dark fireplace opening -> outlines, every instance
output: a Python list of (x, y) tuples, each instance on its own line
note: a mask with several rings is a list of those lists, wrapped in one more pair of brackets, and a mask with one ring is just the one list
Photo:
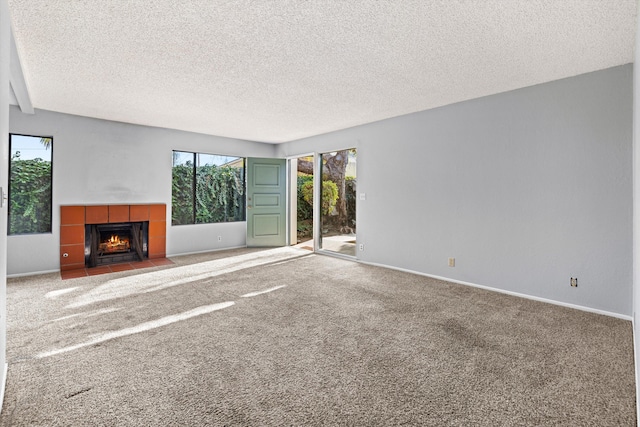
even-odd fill
[(141, 261), (148, 258), (148, 222), (128, 222), (126, 223), (90, 224), (85, 225), (85, 265), (88, 267), (94, 267), (103, 265), (135, 261)]

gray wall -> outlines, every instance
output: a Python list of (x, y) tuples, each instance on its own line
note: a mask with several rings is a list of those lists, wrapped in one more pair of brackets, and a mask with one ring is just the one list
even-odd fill
[[(277, 146), (278, 156), (289, 156), (312, 151), (325, 152), (352, 147), (358, 148), (358, 193), (366, 193), (366, 200), (357, 202), (357, 239), (366, 249), (357, 255), (362, 260), (627, 316), (632, 314), (632, 65), (628, 65), (486, 97)], [(570, 288), (570, 276), (579, 278), (579, 287)], [(448, 257), (456, 257), (456, 267), (447, 267)]]
[[(53, 234), (8, 236), (8, 275), (59, 270), (59, 206), (73, 204), (100, 204), (167, 203), (167, 216), (170, 218), (172, 150), (191, 151), (240, 156), (273, 157), (274, 151), (273, 145), (171, 130), (113, 122), (40, 110), (34, 115), (22, 114), (18, 108), (12, 107), (10, 111), (10, 132), (54, 137), (53, 157)], [(172, 255), (241, 246), (246, 244), (246, 223), (237, 223), (172, 226), (167, 222), (167, 254)], [(217, 236), (222, 236), (222, 242), (217, 242)]]

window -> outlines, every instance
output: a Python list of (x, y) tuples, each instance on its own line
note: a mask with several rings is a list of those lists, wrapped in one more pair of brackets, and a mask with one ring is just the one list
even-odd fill
[(8, 235), (24, 234), (51, 233), (52, 203), (52, 161), (53, 137), (45, 137), (10, 134), (9, 191)]
[(172, 181), (172, 225), (245, 221), (245, 158), (219, 155), (174, 151), (173, 156)]

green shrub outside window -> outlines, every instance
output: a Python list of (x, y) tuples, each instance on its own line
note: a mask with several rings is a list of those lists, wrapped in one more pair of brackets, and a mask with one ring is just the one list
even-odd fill
[(245, 221), (245, 158), (191, 152), (173, 151), (172, 183), (172, 225)]
[(53, 138), (46, 137), (11, 134), (10, 139), (8, 224), (8, 235), (47, 233), (51, 233), (52, 203), (52, 164)]

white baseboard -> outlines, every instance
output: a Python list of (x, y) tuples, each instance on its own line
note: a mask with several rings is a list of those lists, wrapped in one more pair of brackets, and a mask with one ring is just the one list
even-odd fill
[(167, 258), (181, 256), (200, 254), (204, 253), (213, 252), (217, 252), (227, 250), (231, 250), (236, 249), (245, 248), (248, 246), (244, 245), (240, 245), (242, 246), (225, 247), (223, 248), (207, 249), (199, 251), (188, 252), (167, 254), (166, 256)]
[(32, 272), (22, 273), (7, 274), (6, 278), (13, 278), (31, 276), (47, 274), (54, 273), (58, 273), (61, 271), (58, 269), (54, 270), (49, 270)]
[(396, 270), (449, 282), (501, 293), (509, 295), (537, 301), (565, 307), (593, 313), (618, 318), (624, 320), (631, 321), (633, 320), (632, 316), (625, 315), (598, 309), (549, 299), (492, 287), (458, 280), (445, 277), (428, 274), (412, 270), (376, 263), (357, 260), (361, 263)]
[(7, 379), (8, 369), (8, 363), (5, 363), (3, 377), (0, 386), (0, 414), (2, 413), (4, 398), (5, 391)]

